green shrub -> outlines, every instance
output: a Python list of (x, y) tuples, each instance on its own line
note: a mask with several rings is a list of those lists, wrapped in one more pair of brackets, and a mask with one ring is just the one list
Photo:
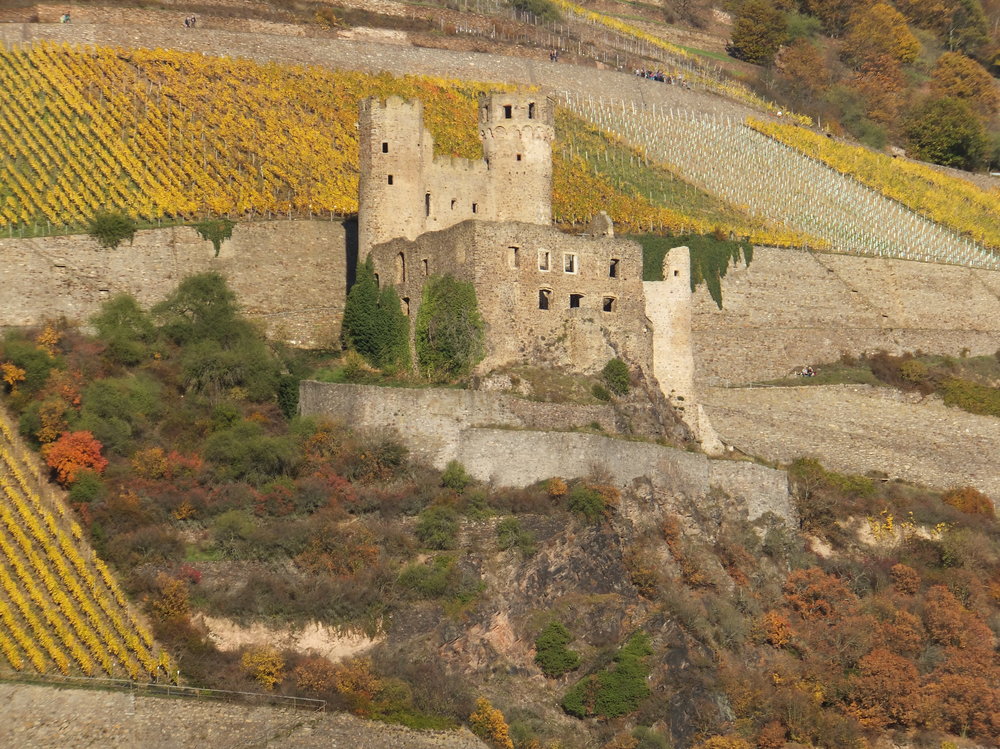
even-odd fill
[(290, 374), (284, 374), (279, 377), (277, 389), (277, 399), (278, 405), (286, 419), (290, 421), (296, 417), (298, 411), (299, 397), (299, 389), (300, 381), (298, 377)]
[(567, 499), (567, 506), (570, 511), (582, 516), (589, 522), (593, 523), (600, 519), (605, 513), (607, 509), (607, 504), (603, 495), (597, 490), (584, 484), (578, 484), (570, 490)]
[(135, 440), (151, 428), (152, 421), (163, 412), (162, 388), (158, 381), (145, 374), (95, 380), (83, 391), (81, 411), (73, 423), (74, 429), (90, 431), (108, 449), (123, 455), (131, 454)]
[(404, 590), (414, 593), (423, 598), (430, 598), (441, 597), (447, 593), (452, 583), (455, 563), (454, 557), (445, 555), (437, 557), (427, 564), (412, 564), (403, 569), (398, 578), (398, 583)]
[(345, 347), (358, 352), (372, 366), (382, 369), (392, 370), (409, 367), (409, 320), (402, 310), (399, 298), (394, 288), (389, 284), (380, 291), (376, 280), (372, 261), (370, 257), (358, 268), (357, 277), (348, 294), (346, 302), (342, 326), (342, 336)]
[(452, 507), (440, 505), (435, 505), (424, 510), (419, 516), (415, 531), (416, 536), (426, 548), (441, 550), (454, 548), (459, 528), (458, 512)]
[(221, 246), (223, 241), (231, 238), (236, 223), (225, 217), (204, 220), (194, 225), (195, 231), (205, 240), (212, 242), (216, 258), (220, 255)]
[(113, 362), (127, 366), (135, 365), (146, 357), (149, 344), (155, 339), (155, 328), (150, 317), (139, 305), (135, 298), (128, 294), (121, 293), (105, 301), (97, 314), (89, 320), (95, 328), (98, 336), (107, 346), (107, 355)]
[(436, 380), (448, 380), (466, 376), (485, 355), (485, 325), (479, 313), (475, 289), (471, 283), (460, 281), (449, 275), (429, 278), (423, 289), (422, 300), (415, 324), (416, 351), (421, 372), (429, 378)]
[(71, 486), (69, 492), (69, 498), (72, 503), (90, 503), (103, 497), (105, 488), (104, 483), (100, 475), (92, 471), (85, 470), (76, 473), (76, 479)]
[(531, 13), (541, 20), (546, 21), (558, 21), (562, 17), (556, 5), (549, 0), (509, 0), (512, 7), (524, 12)]
[(619, 358), (613, 358), (607, 362), (601, 372), (601, 376), (608, 390), (615, 395), (620, 396), (627, 394), (630, 388), (630, 373), (627, 364)]
[(441, 480), (442, 486), (460, 492), (464, 490), (473, 480), (466, 471), (463, 465), (458, 460), (451, 460), (447, 465), (442, 475)]
[(214, 341), (227, 348), (242, 339), (260, 337), (251, 324), (240, 316), (235, 293), (229, 287), (221, 273), (207, 272), (190, 276), (183, 279), (171, 295), (153, 308), (152, 315), (160, 321), (160, 332), (172, 342), (179, 345), (206, 340)]
[(279, 476), (288, 475), (292, 472), (298, 456), (294, 438), (287, 436), (274, 437), (266, 435), (258, 424), (244, 421), (213, 434), (206, 440), (204, 449), (205, 457), (216, 464), (216, 472), (219, 480), (243, 481), (260, 486)]
[(535, 551), (535, 538), (533, 533), (522, 528), (518, 519), (513, 517), (505, 518), (498, 523), (496, 530), (499, 549), (506, 551), (516, 548), (524, 558), (532, 556)]
[(565, 647), (574, 639), (566, 627), (558, 621), (553, 621), (542, 630), (535, 642), (536, 653), (535, 658), (536, 663), (547, 677), (555, 678), (577, 668), (580, 662), (579, 654)]
[(102, 248), (109, 249), (116, 249), (126, 238), (131, 244), (137, 229), (137, 225), (134, 219), (122, 213), (107, 211), (101, 211), (94, 215), (89, 222), (87, 230), (88, 235), (99, 243)]
[(974, 414), (993, 416), (1000, 416), (1000, 388), (995, 388), (956, 378), (946, 378), (940, 386), (940, 392), (946, 405), (953, 406)]
[(39, 392), (45, 385), (52, 370), (59, 367), (61, 363), (61, 358), (51, 356), (33, 342), (11, 333), (5, 340), (0, 351), (0, 361), (9, 361), (25, 371), (24, 379), (18, 384), (18, 389), (25, 397), (29, 397)]
[(650, 693), (646, 680), (650, 670), (644, 659), (653, 653), (648, 635), (640, 631), (631, 637), (615, 656), (614, 669), (604, 669), (583, 679), (571, 688), (563, 699), (562, 706), (567, 713), (579, 718), (594, 716), (604, 718), (615, 718), (634, 712)]
[(599, 400), (605, 402), (609, 402), (612, 397), (610, 392), (605, 386), (598, 383), (595, 383), (592, 387), (591, 392), (594, 397)]

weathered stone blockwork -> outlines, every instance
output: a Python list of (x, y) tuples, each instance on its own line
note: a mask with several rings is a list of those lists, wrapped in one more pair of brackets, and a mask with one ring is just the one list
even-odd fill
[(609, 432), (621, 432), (624, 428), (610, 405), (576, 406), (538, 402), (511, 395), (474, 391), (437, 388), (419, 389), (391, 388), (348, 384), (340, 385), (304, 380), (300, 386), (300, 412), (305, 415), (326, 416), (353, 426), (370, 429), (392, 427), (398, 431), (413, 454), (432, 465), (442, 469), (453, 458), (463, 430), (475, 426), (539, 429), (573, 429), (596, 423)]
[(551, 146), (554, 136), (552, 102), (540, 95), (497, 94), (479, 97), (479, 129), (485, 158), (476, 161), (451, 157), (435, 157), (433, 138), (424, 126), (422, 102), (391, 97), (384, 102), (369, 99), (362, 103), (359, 118), (360, 164), (359, 191), (359, 243), (362, 258), (375, 245), (398, 237), (413, 239), (426, 232), (441, 230), (473, 217), (487, 221), (520, 221), (547, 225), (551, 223)]
[(212, 245), (187, 226), (137, 232), (134, 244), (124, 244), (114, 250), (102, 250), (92, 239), (80, 235), (30, 239), (0, 239), (0, 327), (38, 324), (42, 319), (63, 317), (85, 323), (104, 300), (119, 292), (132, 293), (145, 307), (165, 298), (185, 276), (213, 269), (225, 275), (247, 314), (262, 321), (271, 336), (302, 345), (325, 345), (337, 339), (346, 293), (347, 264), (344, 224), (328, 221), (237, 223), (232, 239), (223, 243), (217, 259)]
[(307, 416), (326, 416), (362, 429), (393, 429), (414, 455), (441, 469), (452, 459), (459, 460), (474, 478), (503, 486), (525, 486), (556, 475), (565, 478), (586, 477), (596, 470), (607, 472), (615, 484), (628, 489), (638, 482), (649, 482), (655, 492), (682, 495), (697, 502), (715, 489), (730, 497), (752, 520), (770, 511), (791, 522), (795, 517), (785, 474), (753, 463), (711, 460), (704, 455), (654, 444), (568, 431), (552, 431), (597, 422), (608, 432), (621, 431), (610, 406), (583, 407), (533, 402), (512, 396), (445, 389), (410, 390), (309, 382), (300, 385), (300, 412)]
[[(569, 235), (550, 227), (524, 223), (467, 221), (443, 231), (425, 234), (412, 241), (399, 239), (375, 247), (371, 254), (380, 282), (394, 284), (412, 319), (418, 314), (423, 286), (428, 276), (449, 274), (475, 284), (480, 311), (487, 326), (487, 357), (479, 367), (483, 371), (519, 363), (561, 366), (588, 373), (599, 369), (611, 358), (618, 355), (650, 373), (652, 360), (650, 329), (644, 306), (640, 247), (633, 242), (608, 238)], [(544, 295), (548, 309), (539, 309)]]
[(837, 360), (843, 352), (854, 355), (885, 349), (892, 353), (920, 350), (958, 356), (964, 351), (974, 355), (994, 354), (1000, 346), (1000, 272), (915, 262), (757, 247), (750, 267), (733, 267), (722, 283), (724, 309), (719, 310), (703, 288), (694, 295), (693, 340), (697, 381), (710, 384), (744, 383), (779, 377), (805, 365)]

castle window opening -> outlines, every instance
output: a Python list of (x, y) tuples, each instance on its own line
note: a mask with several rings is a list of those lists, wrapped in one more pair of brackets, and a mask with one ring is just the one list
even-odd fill
[(618, 277), (620, 259), (612, 258), (610, 262), (609, 273), (609, 277), (614, 278)]
[(376, 284), (377, 287), (380, 287), (380, 282), (379, 275), (375, 272), (374, 277)]
[(472, 213), (475, 214), (478, 212), (478, 204), (476, 203), (472, 203)]
[(550, 271), (550, 253), (546, 250), (538, 250), (538, 267), (539, 271)]
[(389, 151), (389, 146), (388, 142), (382, 142), (381, 146), (382, 152), (383, 153), (388, 153)]
[(577, 259), (577, 255), (573, 253), (564, 253), (564, 273), (575, 274), (578, 272)]
[(406, 279), (405, 256), (402, 252), (397, 255), (396, 262), (396, 283), (404, 283)]
[(394, 175), (391, 174), (387, 175), (387, 184), (389, 185), (393, 185), (393, 176)]
[(430, 217), (431, 209), (431, 194), (426, 192), (425, 197), (425, 215)]
[(508, 261), (511, 268), (519, 268), (519, 246), (508, 246)]
[(673, 272), (673, 276), (675, 277), (679, 276), (679, 270), (674, 270)]
[(429, 264), (428, 259), (424, 258), (422, 261), (422, 272), (424, 277), (428, 276), (429, 268)]
[(516, 153), (516, 159), (517, 161), (521, 161), (522, 159), (522, 154), (518, 153), (517, 155)]
[(551, 302), (552, 291), (548, 289), (539, 289), (539, 297), (538, 306), (539, 310), (550, 310)]
[(604, 297), (602, 303), (602, 310), (605, 312), (615, 312), (617, 305), (616, 303), (617, 301), (615, 297)]
[(409, 297), (403, 297), (401, 300), (402, 311), (406, 316), (410, 316), (410, 301)]
[(504, 105), (504, 119), (512, 119), (512, 105)]
[(569, 308), (573, 309), (576, 308), (580, 308), (582, 305), (583, 294), (569, 294)]
[(528, 119), (534, 119), (535, 111), (535, 102), (529, 102), (528, 107)]
[(456, 199), (452, 199), (451, 202), (451, 210), (455, 210), (455, 209), (457, 205), (457, 201)]

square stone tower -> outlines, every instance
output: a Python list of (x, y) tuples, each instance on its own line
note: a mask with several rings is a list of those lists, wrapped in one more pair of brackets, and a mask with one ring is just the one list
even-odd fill
[(391, 97), (384, 102), (369, 99), (362, 102), (359, 117), (360, 165), (359, 190), (359, 255), (364, 258), (373, 246), (397, 238), (413, 239), (427, 232), (445, 229), (465, 220), (514, 221), (546, 225), (551, 224), (552, 142), (554, 138), (553, 103), (546, 97), (528, 93), (505, 93), (481, 96), (478, 104), (479, 134), (483, 144), (484, 159), (474, 160), (434, 156), (434, 140), (424, 126), (422, 103)]

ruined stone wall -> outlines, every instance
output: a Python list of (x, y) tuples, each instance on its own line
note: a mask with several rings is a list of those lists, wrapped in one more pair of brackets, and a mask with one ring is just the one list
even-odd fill
[[(588, 373), (597, 371), (616, 355), (649, 372), (652, 365), (651, 331), (645, 315), (640, 247), (632, 241), (611, 238), (569, 235), (550, 227), (527, 223), (468, 221), (443, 231), (423, 235), (411, 242), (399, 240), (378, 246), (370, 253), (381, 283), (394, 283), (412, 319), (418, 314), (423, 285), (428, 275), (450, 274), (476, 285), (479, 308), (487, 327), (488, 356), (480, 365), (481, 372), (518, 363), (564, 367)], [(540, 309), (540, 294), (546, 293), (549, 309)]]
[(568, 478), (586, 477), (595, 471), (606, 472), (617, 486), (630, 489), (637, 481), (648, 481), (657, 489), (703, 500), (714, 488), (734, 499), (736, 507), (753, 519), (769, 511), (791, 522), (795, 515), (788, 493), (786, 474), (753, 463), (711, 460), (704, 455), (648, 442), (639, 442), (571, 431), (556, 431), (598, 422), (609, 433), (622, 431), (610, 406), (576, 406), (534, 402), (508, 395), (445, 389), (398, 389), (356, 385), (342, 385), (307, 381), (300, 384), (300, 413), (309, 416), (327, 416), (363, 429), (389, 429), (397, 433), (413, 454), (441, 469), (451, 460), (459, 460), (474, 478), (504, 486), (525, 486), (553, 476)]
[(853, 355), (885, 349), (893, 354), (916, 350), (958, 356), (964, 351), (972, 355), (990, 355), (1000, 349), (1000, 272), (924, 263), (756, 247), (751, 265), (732, 268), (722, 282), (724, 309), (719, 310), (703, 287), (695, 293), (692, 336), (697, 381), (708, 384), (738, 384), (780, 377), (806, 365), (837, 360), (845, 352)]
[(441, 469), (454, 457), (463, 430), (473, 426), (545, 429), (573, 429), (596, 423), (609, 432), (623, 431), (611, 405), (577, 406), (539, 402), (505, 394), (439, 388), (411, 389), (303, 381), (300, 385), (300, 413), (307, 416), (325, 416), (360, 428), (375, 429), (388, 428), (396, 430), (414, 455)]
[(359, 116), (360, 166), (359, 189), (359, 241), (361, 257), (365, 257), (373, 246), (397, 238), (413, 239), (425, 233), (442, 230), (473, 217), (488, 221), (523, 221), (547, 225), (551, 223), (551, 143), (554, 135), (551, 102), (542, 96), (509, 93), (480, 98), (479, 119), (485, 159), (475, 160), (434, 156), (434, 140), (424, 126), (422, 102), (390, 97), (384, 102), (369, 99), (362, 103)]
[(0, 239), (0, 327), (38, 324), (42, 319), (63, 317), (84, 323), (106, 299), (120, 292), (131, 293), (146, 307), (163, 299), (189, 274), (215, 270), (225, 275), (246, 314), (262, 321), (270, 335), (300, 345), (327, 345), (337, 340), (346, 294), (347, 267), (344, 224), (328, 221), (237, 223), (231, 240), (222, 243), (220, 255), (189, 226), (139, 231), (132, 245), (126, 243), (113, 250), (101, 249), (93, 239), (80, 235), (27, 239)]

